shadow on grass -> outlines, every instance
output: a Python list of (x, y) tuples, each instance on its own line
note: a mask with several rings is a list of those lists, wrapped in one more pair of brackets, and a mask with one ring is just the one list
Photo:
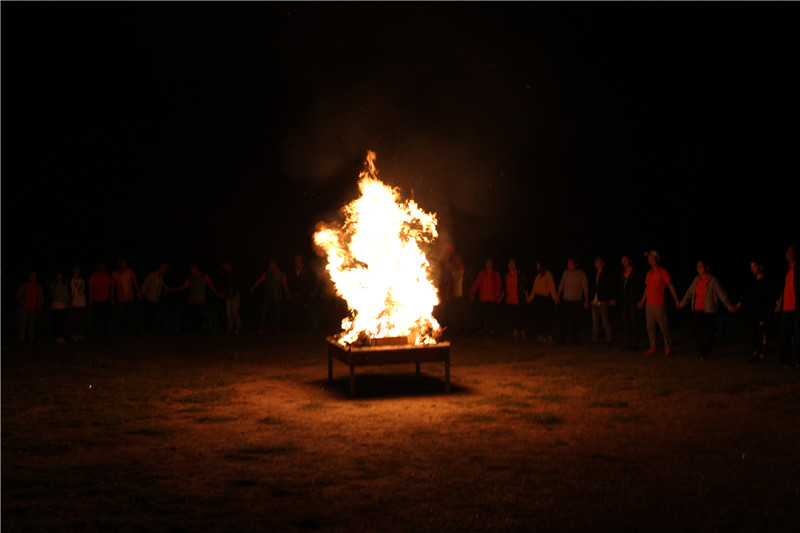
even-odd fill
[[(450, 393), (445, 392), (445, 384), (443, 379), (422, 374), (418, 377), (414, 374), (378, 374), (366, 372), (360, 374), (356, 371), (355, 384), (355, 399), (395, 398), (433, 396), (447, 396), (455, 394), (467, 394), (471, 393), (470, 389), (451, 383)], [(350, 399), (350, 381), (348, 376), (336, 378), (331, 382), (323, 382), (326, 389), (337, 397)], [(307, 382), (308, 385), (319, 386), (319, 381)]]

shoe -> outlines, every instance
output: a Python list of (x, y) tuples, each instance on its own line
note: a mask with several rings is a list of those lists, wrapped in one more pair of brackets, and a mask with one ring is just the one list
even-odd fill
[(645, 353), (645, 355), (654, 355), (656, 352), (657, 351), (653, 348), (649, 348)]

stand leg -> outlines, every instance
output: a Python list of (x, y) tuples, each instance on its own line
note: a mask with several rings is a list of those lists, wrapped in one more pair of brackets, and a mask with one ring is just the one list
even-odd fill
[(416, 377), (419, 378), (420, 376), (420, 363), (416, 363)]
[(450, 363), (449, 359), (445, 361), (445, 389), (446, 393), (450, 393), (451, 389), (450, 382)]
[(329, 353), (328, 358), (328, 381), (330, 384), (333, 380), (332, 367), (332, 357)]
[(355, 396), (355, 378), (354, 367), (350, 365), (350, 396), (353, 397)]

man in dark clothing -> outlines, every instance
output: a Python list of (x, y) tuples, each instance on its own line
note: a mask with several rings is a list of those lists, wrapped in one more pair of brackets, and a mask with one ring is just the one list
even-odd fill
[(768, 334), (771, 316), (773, 312), (774, 292), (771, 287), (763, 272), (763, 264), (757, 260), (752, 260), (750, 266), (753, 278), (747, 292), (745, 306), (751, 327), (751, 343), (752, 355), (750, 362), (759, 363), (765, 359), (766, 350), (768, 342)]
[(613, 297), (613, 283), (612, 278), (605, 267), (605, 262), (601, 257), (597, 257), (594, 262), (595, 270), (595, 274), (592, 287), (591, 298), (592, 334), (592, 344), (597, 344), (599, 339), (599, 333), (601, 322), (605, 333), (606, 341), (606, 345), (610, 345), (612, 341), (611, 325), (609, 315), (609, 304)]
[(636, 307), (640, 297), (644, 290), (644, 276), (640, 269), (633, 267), (631, 256), (625, 255), (621, 259), (622, 271), (619, 278), (619, 287), (618, 291), (619, 301), (611, 299), (611, 306), (619, 305), (622, 316), (623, 324), (624, 349), (638, 351), (642, 334), (643, 319), (642, 311)]
[(222, 266), (224, 275), (222, 285), (222, 292), (225, 298), (225, 304), (227, 327), (227, 334), (239, 334), (242, 328), (242, 324), (239, 309), (241, 300), (242, 284), (238, 271), (233, 269), (232, 264), (228, 261), (223, 261)]
[(310, 302), (316, 295), (316, 291), (317, 285), (315, 276), (311, 270), (305, 265), (301, 254), (295, 254), (293, 268), (289, 270), (287, 277), (287, 284), (289, 292), (290, 328), (296, 330), (304, 330), (308, 328), (310, 324)]

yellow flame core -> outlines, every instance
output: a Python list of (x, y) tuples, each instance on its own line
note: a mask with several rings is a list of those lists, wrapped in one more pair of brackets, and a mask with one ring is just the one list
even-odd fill
[(378, 181), (374, 152), (369, 151), (364, 169), (359, 176), (360, 197), (344, 207), (345, 221), (341, 228), (322, 225), (314, 235), (314, 242), (326, 252), (328, 262), (326, 266), (338, 294), (346, 300), (351, 315), (342, 322), (343, 331), (338, 340), (344, 344), (352, 343), (362, 335), (372, 338), (395, 337), (408, 337), (411, 344), (431, 344), (436, 342), (434, 336), (441, 329), (432, 315), (433, 308), (438, 302), (437, 291), (431, 279), (430, 265), (419, 245), (432, 242), (437, 236), (435, 214), (426, 213), (412, 200), (401, 202), (399, 191)]

